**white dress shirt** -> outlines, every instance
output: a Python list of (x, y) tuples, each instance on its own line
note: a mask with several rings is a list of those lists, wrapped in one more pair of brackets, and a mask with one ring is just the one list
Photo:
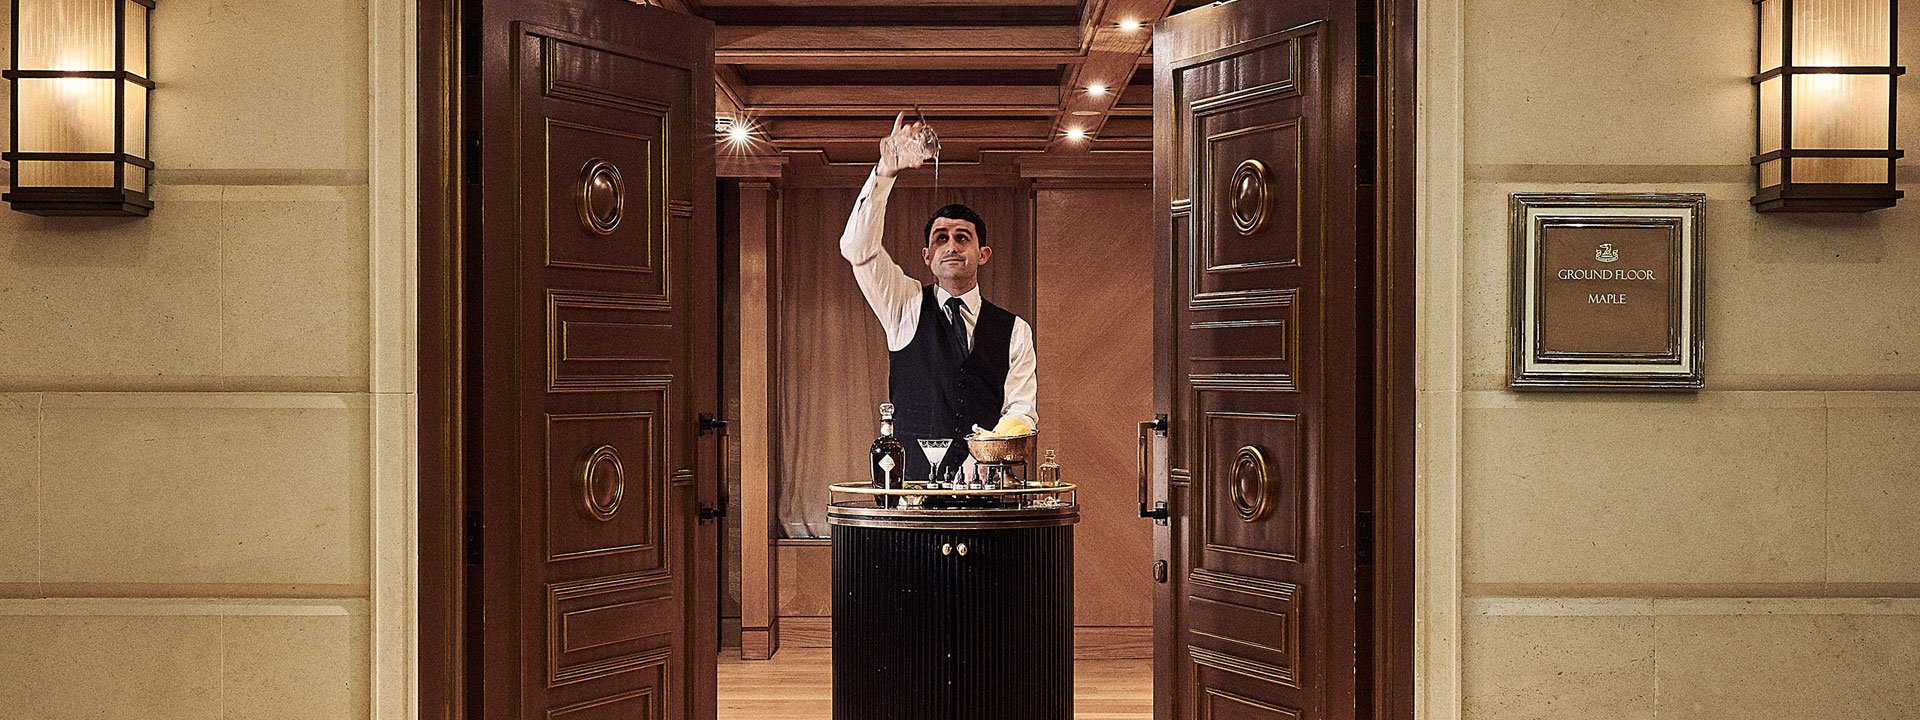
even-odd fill
[[(886, 332), (889, 351), (900, 351), (912, 341), (918, 329), (923, 285), (906, 274), (885, 251), (882, 241), (886, 202), (895, 179), (871, 173), (855, 203), (839, 245), (843, 256), (852, 266), (858, 285)], [(1024, 319), (1016, 316), (1009, 348), (1009, 367), (1003, 389), (1002, 419), (1018, 416), (1037, 428), (1035, 357), (1032, 329)], [(982, 300), (977, 284), (962, 295), (962, 318), (969, 347)], [(941, 313), (946, 313), (945, 301), (954, 296), (936, 284), (935, 299)]]

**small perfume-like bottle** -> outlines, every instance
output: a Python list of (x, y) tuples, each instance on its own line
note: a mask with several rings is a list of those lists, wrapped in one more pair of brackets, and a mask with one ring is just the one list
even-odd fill
[(1060, 485), (1060, 467), (1056, 461), (1055, 449), (1047, 449), (1044, 454), (1044, 458), (1039, 467), (1038, 485), (1042, 487), (1051, 487)]

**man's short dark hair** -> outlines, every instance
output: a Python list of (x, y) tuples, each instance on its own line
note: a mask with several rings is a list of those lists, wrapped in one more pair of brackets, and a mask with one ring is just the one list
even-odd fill
[(972, 224), (976, 241), (980, 245), (986, 245), (986, 234), (984, 221), (974, 210), (963, 204), (956, 203), (947, 205), (936, 211), (927, 221), (922, 234), (931, 242), (931, 232), (935, 219), (946, 218), (966, 221)]

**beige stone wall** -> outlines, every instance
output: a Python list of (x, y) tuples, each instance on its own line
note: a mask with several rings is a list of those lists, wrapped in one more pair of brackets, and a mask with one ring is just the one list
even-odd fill
[(411, 3), (388, 0), (162, 0), (152, 28), (154, 213), (145, 219), (42, 218), (0, 210), (0, 548), (0, 718), (398, 718), (407, 713), (410, 546), (411, 318)]
[[(1920, 500), (1920, 205), (1920, 156), (1903, 159), (1899, 177), (1909, 196), (1898, 208), (1860, 215), (1762, 215), (1751, 211), (1753, 8), (1749, 2), (1533, 2), (1525, 0), (1447, 0), (1423, 5), (1422, 372), (1422, 701), (1428, 718), (1910, 718), (1920, 714), (1920, 547), (1912, 515)], [(1509, 193), (1520, 191), (1669, 191), (1706, 193), (1706, 391), (1688, 395), (1516, 394), (1504, 390)], [(1900, 91), (1902, 147), (1920, 152), (1920, 85), (1907, 78)], [(1900, 26), (1908, 63), (1920, 41), (1920, 3), (1908, 2)]]

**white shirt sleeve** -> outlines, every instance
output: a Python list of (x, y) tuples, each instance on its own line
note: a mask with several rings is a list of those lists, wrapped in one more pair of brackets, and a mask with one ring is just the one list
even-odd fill
[(1038, 428), (1036, 401), (1037, 397), (1036, 358), (1032, 328), (1024, 318), (1016, 317), (1009, 345), (1010, 363), (1004, 386), (1004, 400), (1002, 418), (1021, 417), (1032, 427)]
[(854, 205), (840, 241), (841, 254), (850, 264), (862, 293), (885, 330), (890, 351), (902, 350), (914, 337), (919, 317), (919, 301), (923, 287), (903, 271), (885, 251), (883, 241), (886, 202), (894, 182), (893, 178), (878, 176), (877, 171), (870, 175)]

